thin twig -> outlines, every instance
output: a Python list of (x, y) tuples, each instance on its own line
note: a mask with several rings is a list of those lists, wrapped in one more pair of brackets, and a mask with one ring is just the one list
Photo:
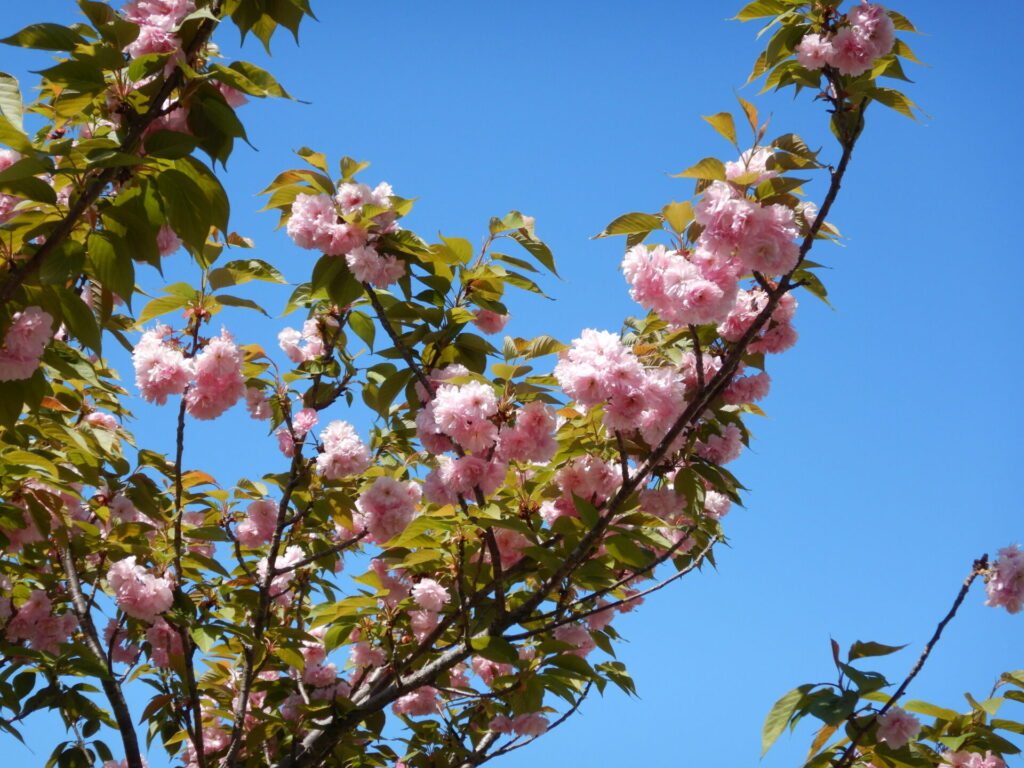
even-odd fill
[(976, 578), (987, 571), (989, 557), (985, 554), (974, 562), (970, 573), (963, 583), (950, 609), (939, 623), (910, 672), (895, 692), (879, 710), (856, 727), (856, 731), (851, 740), (834, 766), (834, 768), (848, 768), (856, 757), (859, 741), (878, 719), (882, 716), (903, 696), (910, 684), (920, 671), (940, 638), (945, 627), (954, 617)]

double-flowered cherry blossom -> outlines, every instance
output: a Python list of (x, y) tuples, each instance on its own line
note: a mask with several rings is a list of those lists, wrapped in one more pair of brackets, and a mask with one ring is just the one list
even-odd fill
[(51, 315), (37, 306), (30, 306), (13, 314), (11, 323), (4, 335), (2, 347), (0, 347), (0, 381), (22, 380), (31, 377), (38, 367), (43, 351), (53, 335), (53, 319)]

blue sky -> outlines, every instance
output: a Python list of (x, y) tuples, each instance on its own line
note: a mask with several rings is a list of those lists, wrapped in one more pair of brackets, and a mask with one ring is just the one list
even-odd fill
[[(724, 522), (731, 546), (718, 552), (719, 565), (658, 594), (615, 626), (630, 640), (619, 651), (636, 679), (641, 698), (593, 697), (574, 720), (502, 762), (506, 767), (637, 764), (728, 767), (757, 763), (762, 719), (776, 698), (799, 683), (833, 679), (828, 638), (911, 644), (881, 667), (896, 681), (908, 670), (978, 554), (1024, 540), (1019, 493), (1022, 419), (1019, 291), (1012, 269), (1020, 262), (1017, 181), (1020, 174), (1019, 33), (1024, 17), (1019, 3), (992, 2), (979, 11), (963, 4), (912, 0), (896, 7), (928, 34), (905, 37), (928, 68), (909, 64), (905, 91), (928, 115), (917, 124), (883, 108), (872, 109), (832, 220), (847, 237), (845, 247), (817, 246), (811, 258), (835, 268), (825, 275), (834, 308), (803, 295), (796, 320), (801, 343), (770, 363), (774, 391), (763, 405), (769, 418), (749, 422), (757, 441), (732, 467), (751, 492)], [(638, 313), (617, 270), (622, 241), (587, 239), (621, 212), (653, 211), (693, 193), (690, 181), (668, 178), (708, 154), (731, 160), (732, 150), (698, 116), (736, 108), (736, 91), (773, 117), (769, 135), (799, 132), (828, 159), (837, 157), (820, 105), (742, 87), (758, 50), (755, 25), (728, 21), (740, 4), (671, 2), (365, 3), (319, 0), (298, 48), (282, 36), (269, 63), (251, 40), (240, 57), (266, 65), (301, 102), (254, 102), (240, 111), (257, 153), (241, 145), (228, 165), (234, 229), (256, 239), (259, 255), (299, 281), (314, 257), (292, 245), (255, 195), (278, 171), (300, 164), (289, 152), (303, 146), (374, 162), (363, 181), (388, 180), (400, 195), (420, 198), (406, 224), (426, 237), (459, 235), (480, 242), (489, 217), (516, 208), (535, 217), (565, 279), (543, 282), (555, 303), (532, 297), (513, 299), (511, 333), (527, 337), (546, 332), (568, 342), (584, 328), (617, 329), (625, 316)], [(979, 584), (909, 694), (958, 709), (964, 690), (984, 695), (1002, 670), (1022, 667), (1023, 619), (984, 606)], [(212, 424), (191, 424), (185, 463), (211, 471), (225, 484), (279, 469), (273, 443), (238, 409)], [(71, 0), (40, 0), (3, 9), (4, 35), (30, 22), (74, 19)], [(287, 320), (223, 314), (240, 341), (274, 347), (273, 335)], [(141, 440), (169, 452), (171, 412), (139, 407)], [(19, 74), (46, 66), (47, 53), (3, 49), (0, 69)], [(790, 767), (804, 755), (809, 737), (782, 740), (761, 764)], [(237, 58), (233, 30), (217, 38), (228, 58)], [(269, 307), (283, 307), (285, 293), (266, 294)], [(806, 187), (812, 199), (821, 199), (823, 179)], [(191, 273), (169, 266), (175, 280)]]

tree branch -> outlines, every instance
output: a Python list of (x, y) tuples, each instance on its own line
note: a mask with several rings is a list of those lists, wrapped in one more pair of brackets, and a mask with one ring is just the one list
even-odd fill
[(988, 566), (988, 556), (984, 553), (979, 559), (975, 560), (970, 573), (963, 583), (950, 609), (939, 623), (915, 664), (899, 687), (881, 709), (858, 726), (854, 726), (857, 730), (833, 768), (848, 768), (856, 758), (859, 741), (882, 715), (888, 712), (905, 693), (910, 684), (920, 671), (940, 638), (945, 627), (954, 617), (976, 578), (985, 572)]
[(66, 577), (72, 608), (82, 628), (89, 651), (104, 665), (105, 673), (99, 680), (113, 711), (125, 751), (125, 757), (129, 768), (144, 768), (133, 720), (119, 683), (115, 678), (111, 667), (99, 641), (99, 636), (84, 597), (69, 542), (67, 547), (57, 546), (59, 551)]
[[(82, 217), (124, 168), (111, 167), (85, 173), (85, 187), (66, 214), (32, 256), (11, 272), (0, 286), (0, 304), (6, 303), (26, 279), (39, 270), (43, 263), (72, 233)], [(161, 88), (149, 101), (147, 110), (131, 122), (118, 152), (129, 154), (135, 154), (147, 129), (162, 113), (162, 106), (174, 90), (185, 83), (185, 72), (178, 66), (165, 80)], [(195, 58), (209, 39), (218, 21), (207, 19), (202, 22), (184, 54), (185, 61), (194, 65)], [(221, 13), (221, 0), (214, 0), (209, 9), (216, 17)]]

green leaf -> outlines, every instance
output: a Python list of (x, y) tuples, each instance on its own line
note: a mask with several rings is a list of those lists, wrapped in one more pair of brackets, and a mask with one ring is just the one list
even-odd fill
[(897, 39), (895, 42), (894, 53), (898, 56), (913, 61), (918, 64), (925, 65), (918, 58), (911, 49), (904, 41)]
[(572, 497), (574, 506), (578, 513), (580, 518), (588, 528), (592, 528), (597, 525), (599, 518), (599, 513), (595, 506), (585, 499), (573, 494)]
[(101, 352), (101, 334), (93, 313), (77, 294), (65, 288), (55, 290), (60, 303), (63, 319), (70, 336), (77, 339), (83, 344), (97, 353)]
[(321, 171), (325, 174), (329, 174), (329, 170), (325, 154), (314, 151), (307, 147), (301, 147), (296, 153), (314, 167)]
[(190, 300), (180, 296), (172, 295), (153, 299), (145, 306), (138, 318), (138, 325), (141, 325), (151, 319), (170, 312), (186, 307)]
[(513, 645), (508, 641), (500, 637), (485, 636), (471, 638), (470, 645), (474, 652), (487, 659), (495, 662), (516, 665), (519, 661), (518, 653)]
[(994, 729), (1008, 730), (1015, 733), (1024, 734), (1024, 724), (1019, 722), (1005, 719), (993, 719), (989, 725)]
[(691, 203), (687, 201), (681, 202), (674, 201), (662, 208), (662, 216), (675, 232), (681, 234), (693, 219), (694, 215)]
[(108, 231), (92, 232), (89, 238), (86, 255), (86, 269), (100, 284), (130, 304), (135, 285), (134, 265), (124, 241)]
[(540, 263), (553, 274), (558, 275), (553, 255), (549, 247), (544, 243), (533, 236), (530, 228), (522, 228), (509, 233), (509, 237), (518, 243)]
[(270, 264), (260, 259), (244, 259), (231, 261), (212, 271), (208, 277), (212, 288), (217, 289), (231, 285), (239, 285), (254, 280), (280, 284), (286, 284), (286, 281), (280, 271)]
[(164, 53), (153, 53), (132, 59), (128, 67), (128, 78), (133, 81), (138, 81), (156, 73), (163, 69), (170, 54)]
[(888, 14), (893, 21), (895, 29), (901, 31), (917, 32), (917, 30), (907, 17), (900, 13), (892, 10), (887, 10)]
[(633, 568), (644, 568), (650, 564), (654, 558), (653, 553), (644, 549), (626, 535), (616, 534), (605, 539), (604, 544), (608, 552), (618, 561)]
[(14, 450), (3, 454), (3, 461), (7, 464), (36, 467), (44, 470), (49, 477), (55, 479), (59, 478), (59, 472), (56, 466), (51, 462), (45, 458), (37, 454), (21, 450)]
[(945, 720), (950, 722), (957, 719), (960, 715), (956, 711), (934, 705), (924, 701), (916, 700), (910, 700), (901, 704), (901, 708), (905, 710)]
[(785, 728), (794, 714), (803, 703), (807, 693), (813, 686), (805, 684), (790, 691), (779, 699), (772, 707), (764, 722), (762, 733), (762, 758)]
[(716, 131), (734, 145), (738, 144), (737, 143), (736, 131), (733, 117), (731, 113), (723, 111), (711, 116), (702, 116)]
[(356, 310), (352, 310), (349, 315), (348, 320), (349, 325), (359, 338), (363, 340), (372, 351), (375, 338), (375, 326), (372, 319), (366, 313)]
[[(593, 237), (593, 239), (626, 234), (644, 233), (661, 228), (662, 222), (658, 216), (646, 213), (632, 212), (618, 217), (608, 224), (603, 231)], [(723, 179), (724, 177), (724, 165), (723, 167)]]
[(757, 108), (752, 103), (737, 95), (736, 97), (747, 118), (749, 124), (755, 136), (758, 132), (758, 127), (759, 117)]
[(869, 92), (870, 97), (882, 104), (889, 107), (913, 120), (918, 121), (913, 111), (918, 106), (902, 93), (894, 89), (882, 88), (872, 88)]
[(474, 251), (472, 244), (467, 240), (463, 238), (449, 238), (442, 235), (438, 235), (447, 247), (455, 256), (460, 264), (467, 264), (473, 259)]
[(194, 253), (201, 253), (209, 234), (211, 223), (205, 194), (191, 177), (178, 170), (169, 169), (162, 172), (157, 178), (157, 185), (170, 225)]
[(38, 23), (27, 26), (12, 36), (0, 39), (0, 43), (21, 47), (48, 50), (66, 51), (71, 52), (79, 45), (83, 45), (88, 42), (75, 31), (67, 27), (50, 23)]
[(718, 159), (711, 157), (707, 157), (684, 171), (678, 174), (673, 175), (673, 178), (693, 178), (705, 180), (726, 180), (724, 164)]
[(268, 317), (269, 315), (259, 304), (252, 300), (225, 294), (218, 294), (212, 297), (212, 298), (222, 305), (240, 308), (246, 308), (255, 310)]
[(369, 167), (371, 163), (364, 161), (357, 161), (350, 157), (344, 156), (340, 162), (340, 168), (342, 176), (342, 181), (350, 181), (356, 174)]
[(489, 228), (490, 234), (494, 235), (513, 230), (524, 228), (526, 223), (523, 215), (518, 211), (513, 210), (500, 219), (496, 217), (492, 217), (489, 224)]
[(128, 21), (117, 14), (107, 3), (94, 0), (78, 0), (79, 7), (89, 20), (92, 25), (105, 41), (111, 42), (118, 51), (122, 50), (137, 38), (140, 30), (139, 26)]
[(624, 664), (618, 661), (608, 661), (596, 665), (596, 670), (602, 673), (625, 693), (630, 696), (637, 697), (637, 693), (635, 685)]
[(848, 652), (848, 661), (852, 661), (859, 658), (885, 656), (896, 652), (906, 647), (906, 645), (894, 646), (889, 646), (874, 642), (868, 642), (856, 641), (851, 646)]
[(197, 146), (197, 140), (191, 135), (177, 131), (165, 130), (158, 130), (146, 136), (145, 141), (145, 149), (148, 156), (169, 159), (176, 159), (191, 154)]
[(18, 80), (9, 74), (0, 71), (0, 112), (17, 130), (23, 130), (23, 101), (19, 86)]
[(199, 625), (192, 628), (191, 635), (197, 647), (204, 653), (208, 653), (219, 640), (219, 635), (215, 633), (213, 629), (207, 626)]
[(288, 93), (269, 72), (249, 62), (243, 61), (236, 61), (229, 65), (230, 69), (240, 73), (261, 92), (245, 91), (251, 95), (280, 97), (289, 99), (293, 99)]
[(528, 341), (520, 339), (523, 343), (523, 348), (519, 350), (520, 354), (526, 359), (531, 359), (562, 351), (569, 348), (567, 345), (548, 335), (542, 335)]
[(49, 172), (52, 168), (33, 157), (24, 157), (0, 172), (0, 191), (27, 199), (52, 204), (56, 203), (56, 194), (50, 184), (40, 179), (35, 178), (35, 174)]
[(23, 131), (12, 123), (5, 114), (0, 114), (0, 143), (9, 147), (23, 154), (30, 154), (34, 153), (35, 149), (31, 141)]
[(786, 4), (780, 0), (756, 0), (746, 5), (733, 19), (741, 21), (746, 21), (761, 18), (780, 15), (788, 10)]

